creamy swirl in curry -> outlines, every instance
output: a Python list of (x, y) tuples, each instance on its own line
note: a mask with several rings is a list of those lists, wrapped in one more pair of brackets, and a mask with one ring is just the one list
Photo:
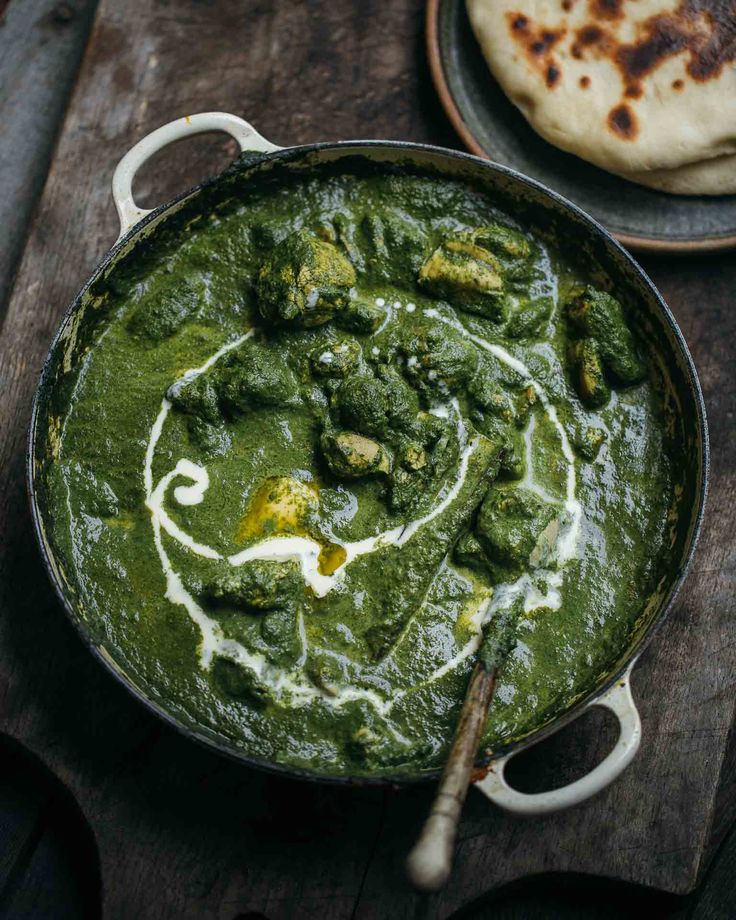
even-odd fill
[(61, 430), (52, 480), (55, 537), (95, 631), (129, 673), (183, 720), (210, 730), (254, 756), (325, 773), (395, 773), (435, 767), (446, 750), (482, 634), (502, 611), (513, 610), (519, 624), (516, 645), (504, 668), (484, 741), (489, 748), (530, 732), (585, 692), (617, 659), (653, 588), (673, 492), (661, 389), (633, 324), (636, 304), (620, 303), (592, 266), (574, 266), (550, 243), (525, 231), (481, 192), (458, 181), (358, 165), (288, 175), (232, 196), (151, 238), (145, 251), (117, 266), (101, 298), (107, 320), (84, 358)]

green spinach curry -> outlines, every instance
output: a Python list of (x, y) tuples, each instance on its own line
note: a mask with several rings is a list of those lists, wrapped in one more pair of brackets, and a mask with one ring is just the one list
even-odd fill
[(578, 267), (551, 243), (524, 230), (481, 192), (458, 181), (386, 168), (340, 166), (286, 174), (195, 213), (149, 241), (114, 272), (103, 297), (105, 321), (85, 356), (60, 431), (52, 479), (55, 539), (95, 633), (137, 683), (152, 689), (169, 711), (255, 757), (327, 774), (393, 774), (435, 768), (447, 750), (483, 629), (511, 614), (519, 620), (515, 646), (504, 666), (484, 739), (488, 749), (529, 733), (587, 691), (617, 660), (652, 591), (666, 547), (666, 524), (673, 491), (661, 392), (632, 321), (636, 304), (620, 303), (591, 265)]

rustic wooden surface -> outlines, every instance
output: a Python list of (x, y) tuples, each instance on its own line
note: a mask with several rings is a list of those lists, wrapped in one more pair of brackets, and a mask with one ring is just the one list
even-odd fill
[(53, 144), (86, 40), (96, 0), (76, 0), (73, 6), (63, 0), (34, 0), (33, 4), (15, 2), (3, 13), (4, 0), (0, 0), (0, 106), (3, 136), (0, 146), (0, 225), (2, 232), (0, 251), (0, 317), (7, 299), (14, 270), (23, 247), (27, 225), (44, 181)]
[[(571, 871), (619, 878), (678, 894), (689, 892), (736, 814), (733, 674), (736, 658), (734, 603), (734, 406), (736, 387), (736, 260), (733, 255), (693, 259), (648, 259), (645, 263), (677, 315), (699, 368), (711, 420), (713, 471), (707, 523), (691, 575), (676, 609), (638, 665), (633, 682), (645, 726), (642, 750), (625, 776), (597, 799), (568, 813), (526, 822), (495, 812), (479, 794), (469, 795), (452, 882), (443, 893), (425, 899), (413, 895), (403, 878), (403, 859), (431, 800), (432, 790), (334, 789), (275, 778), (231, 764), (186, 741), (143, 711), (91, 658), (66, 621), (47, 583), (31, 533), (24, 490), (24, 446), (31, 398), (45, 350), (67, 302), (117, 234), (108, 185), (116, 161), (139, 136), (178, 115), (216, 108), (248, 117), (265, 136), (280, 144), (348, 137), (395, 137), (458, 146), (433, 96), (424, 60), (422, 0), (286, 3), (186, 0), (101, 0), (9, 300), (0, 339), (0, 519), (5, 523), (0, 544), (0, 729), (39, 758), (71, 793), (97, 842), (106, 918), (382, 918), (447, 917), (507, 881), (542, 872)], [(137, 189), (141, 202), (153, 204), (225, 165), (234, 152), (230, 141), (217, 137), (188, 142), (162, 155), (146, 169)], [(592, 717), (575, 725), (516, 770), (520, 783), (533, 787), (575, 776), (575, 762), (594, 763), (611, 743), (610, 726)]]

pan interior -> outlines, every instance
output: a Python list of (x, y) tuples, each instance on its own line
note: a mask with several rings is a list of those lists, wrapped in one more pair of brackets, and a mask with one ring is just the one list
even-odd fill
[[(265, 161), (242, 160), (230, 172), (153, 216), (104, 261), (66, 318), (49, 358), (37, 399), (33, 448), (34, 501), (44, 549), (75, 623), (118, 675), (157, 710), (198, 737), (238, 757), (294, 768), (310, 775), (412, 777), (431, 773), (441, 761), (473, 659), (452, 636), (473, 576), (446, 555), (444, 593), (427, 599), (445, 614), (412, 634), (416, 619), (403, 625), (397, 640), (416, 644), (416, 658), (396, 659), (404, 664), (435, 657), (434, 674), (455, 654), (459, 666), (431, 681), (431, 692), (413, 695), (392, 677), (391, 663), (359, 675), (362, 696), (353, 706), (335, 707), (317, 678), (315, 702), (300, 703), (296, 718), (280, 719), (278, 700), (254, 701), (225, 674), (201, 666), (201, 634), (181, 604), (164, 599), (163, 573), (155, 561), (150, 504), (146, 505), (145, 462), (162, 399), (189, 367), (201, 367), (245, 334), (258, 316), (249, 285), (258, 264), (278, 242), (279, 230), (258, 240), (252, 215), (265, 225), (292, 218), (292, 228), (321, 230), (356, 203), (344, 186), (370, 188), (378, 211), (387, 204), (375, 188), (383, 183), (407, 214), (414, 205), (432, 215), (432, 241), (456, 230), (464, 207), (478, 224), (499, 221), (530, 236), (552, 272), (614, 292), (625, 306), (627, 319), (648, 359), (647, 383), (614, 391), (610, 408), (586, 414), (566, 413), (571, 391), (565, 355), (541, 341), (493, 339), (512, 358), (532, 368), (544, 399), (556, 410), (571, 443), (589, 427), (608, 430), (610, 441), (592, 461), (580, 462), (576, 488), (583, 504), (582, 545), (588, 548), (575, 563), (577, 590), (565, 589), (572, 619), (542, 604), (524, 613), (520, 638), (485, 736), (488, 756), (539, 735), (606, 684), (635, 653), (678, 584), (689, 555), (702, 501), (704, 446), (697, 383), (676, 326), (650, 286), (628, 257), (586, 219), (532, 184), (467, 158), (399, 145), (342, 145), (281, 154)], [(141, 340), (134, 319), (153, 277), (169, 272), (181, 282), (177, 260), (184, 243), (215, 232), (218, 245), (188, 254), (187, 273), (201, 279), (246, 261), (242, 286), (223, 311), (223, 299), (191, 329), (174, 330), (161, 347), (142, 345), (133, 365), (121, 343)], [(383, 704), (393, 692), (402, 697), (403, 715), (394, 729), (410, 742), (400, 756), (363, 742), (372, 698)], [(637, 545), (638, 562), (627, 568), (625, 542), (614, 545), (604, 532), (607, 515), (634, 515), (640, 501), (651, 502)], [(83, 488), (120, 453), (120, 437), (131, 443), (140, 463), (104, 480), (110, 494), (90, 496)], [(154, 483), (186, 452), (188, 435), (182, 429), (162, 432), (162, 454), (153, 456), (150, 473)], [(420, 289), (409, 295), (373, 278), (371, 301), (398, 296), (403, 309), (412, 302), (415, 315), (434, 309)], [(616, 451), (634, 441), (643, 461), (627, 468)], [(105, 570), (119, 573), (116, 591), (99, 590)], [(595, 574), (605, 552), (617, 586)], [(196, 524), (185, 494), (179, 525)], [(488, 329), (471, 315), (466, 327), (479, 336)], [(74, 442), (90, 447), (75, 456)], [(140, 545), (150, 562), (141, 566)], [(330, 195), (315, 193), (321, 182)], [(411, 195), (401, 188), (409, 176)]]

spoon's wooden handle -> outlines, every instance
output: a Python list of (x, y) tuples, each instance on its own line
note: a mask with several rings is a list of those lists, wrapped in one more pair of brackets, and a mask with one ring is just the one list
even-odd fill
[(476, 664), (468, 688), (452, 747), (429, 815), (415, 845), (408, 855), (406, 866), (409, 879), (418, 890), (429, 892), (439, 890), (446, 883), (451, 871), (457, 827), (491, 700), (495, 689), (496, 677), (495, 671), (490, 673), (480, 664)]

